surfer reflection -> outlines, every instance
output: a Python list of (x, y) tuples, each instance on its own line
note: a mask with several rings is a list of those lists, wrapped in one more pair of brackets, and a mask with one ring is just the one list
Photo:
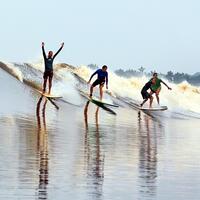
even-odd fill
[[(104, 159), (102, 156), (100, 146), (100, 142), (99, 121), (99, 107), (97, 107), (95, 114), (95, 127), (89, 126), (88, 123), (88, 108), (90, 101), (88, 101), (85, 106), (84, 111), (85, 132), (85, 162), (87, 170), (88, 182), (92, 181), (92, 185), (95, 191), (91, 191), (92, 195), (95, 195), (96, 199), (101, 199), (102, 195), (102, 190), (104, 175), (103, 173), (104, 169)], [(88, 184), (91, 185), (91, 183)]]
[(47, 187), (49, 178), (48, 177), (49, 174), (48, 169), (48, 134), (46, 128), (46, 118), (45, 114), (47, 102), (48, 101), (46, 98), (43, 104), (42, 111), (42, 121), (40, 115), (41, 108), (40, 108), (43, 97), (44, 96), (41, 96), (37, 104), (36, 112), (38, 127), (38, 142), (37, 142), (39, 161), (39, 176), (38, 195), (38, 199), (48, 199), (47, 194)]
[(161, 126), (159, 122), (155, 121), (153, 117), (142, 113), (142, 116), (140, 111), (138, 114), (138, 124), (140, 144), (139, 151), (139, 178), (141, 182), (140, 185), (140, 191), (145, 197), (148, 193), (148, 195), (155, 196), (156, 194), (156, 188), (157, 168), (157, 138), (158, 140), (157, 133), (162, 130), (159, 130)]

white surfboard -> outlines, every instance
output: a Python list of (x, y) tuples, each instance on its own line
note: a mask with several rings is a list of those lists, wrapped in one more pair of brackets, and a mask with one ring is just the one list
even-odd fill
[(168, 109), (168, 107), (166, 106), (153, 107), (151, 108), (146, 107), (142, 107), (138, 104), (133, 102), (129, 102), (131, 106), (135, 107), (137, 109), (144, 111), (164, 111)]

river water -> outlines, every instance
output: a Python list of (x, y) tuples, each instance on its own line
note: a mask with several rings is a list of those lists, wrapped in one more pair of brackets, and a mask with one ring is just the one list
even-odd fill
[(156, 199), (161, 200), (176, 199), (186, 200), (190, 199), (195, 200), (200, 199), (200, 144), (199, 119), (173, 116), (163, 113), (156, 115), (149, 115), (126, 106), (115, 109), (116, 115), (106, 111), (83, 99), (81, 106), (74, 106), (60, 101), (56, 102), (58, 109), (49, 101), (41, 97), (31, 89), (0, 70), (1, 93), (0, 116), (0, 131), (1, 135), (0, 144), (0, 199), (18, 199), (22, 200), (41, 199), (60, 200), (64, 199), (97, 200), (124, 199), (151, 200)]

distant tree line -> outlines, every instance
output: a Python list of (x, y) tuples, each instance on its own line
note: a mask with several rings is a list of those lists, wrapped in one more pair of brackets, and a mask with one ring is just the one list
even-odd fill
[[(182, 73), (169, 71), (165, 74), (162, 73), (158, 73), (160, 77), (164, 78), (171, 82), (176, 83), (180, 83), (184, 81), (186, 81), (191, 84), (196, 85), (200, 85), (200, 72), (198, 72), (192, 75), (186, 73)], [(114, 71), (118, 76), (129, 78), (134, 77), (140, 77), (144, 75), (148, 77), (151, 77), (153, 73), (153, 71), (149, 72), (145, 72), (145, 68), (141, 66), (137, 69), (127, 69), (129, 70), (118, 69)], [(87, 66), (91, 68), (92, 69), (97, 69), (98, 67), (99, 66), (95, 64), (91, 64)]]
[(94, 70), (97, 69), (98, 69), (98, 65), (96, 64), (89, 64), (88, 67)]
[(173, 73), (172, 71), (168, 71), (166, 75), (164, 75), (165, 78), (170, 81), (175, 83), (179, 83), (185, 81), (189, 82), (190, 83), (195, 85), (199, 85), (200, 83), (200, 73), (198, 72), (192, 75), (185, 73), (178, 73), (180, 72)]
[(131, 69), (125, 70), (121, 69), (115, 70), (115, 73), (120, 76), (128, 78), (135, 77), (137, 77), (145, 75), (149, 76), (151, 75), (144, 72), (145, 70), (145, 68), (141, 67), (136, 70), (137, 69)]

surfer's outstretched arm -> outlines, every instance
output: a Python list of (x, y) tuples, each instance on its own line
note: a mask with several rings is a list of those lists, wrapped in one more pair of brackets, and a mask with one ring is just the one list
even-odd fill
[(42, 50), (44, 59), (46, 59), (46, 55), (45, 51), (44, 46), (45, 45), (43, 41), (42, 44)]
[(97, 74), (98, 70), (94, 72), (91, 76), (88, 82), (89, 84), (90, 82), (95, 75)]
[(54, 54), (53, 59), (55, 58), (62, 49), (64, 45), (64, 41), (61, 45), (61, 46), (58, 51)]
[(106, 89), (108, 89), (108, 74), (107, 72), (106, 79)]
[(169, 90), (173, 89), (169, 87), (165, 82), (161, 80), (161, 81)]

